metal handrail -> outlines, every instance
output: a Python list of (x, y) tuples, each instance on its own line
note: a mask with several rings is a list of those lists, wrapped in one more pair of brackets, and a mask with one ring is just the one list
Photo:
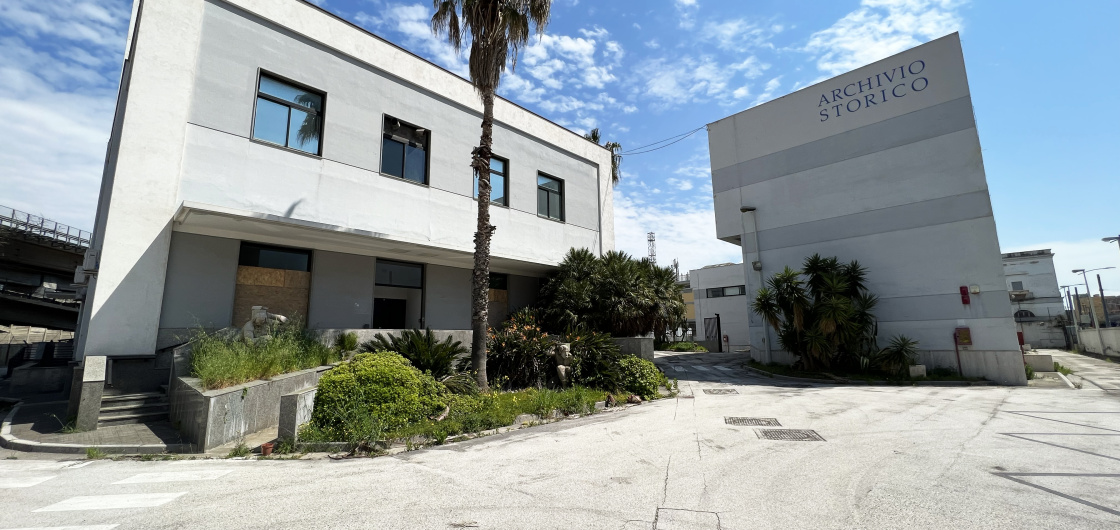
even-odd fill
[(82, 247), (89, 247), (91, 236), (90, 232), (79, 229), (38, 216), (33, 215), (4, 206), (0, 206), (0, 226), (12, 228), (24, 232), (46, 238)]

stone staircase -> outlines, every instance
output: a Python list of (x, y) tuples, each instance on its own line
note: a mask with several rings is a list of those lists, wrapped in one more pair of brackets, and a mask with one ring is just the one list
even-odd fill
[(98, 426), (104, 426), (143, 423), (169, 419), (169, 404), (166, 392), (120, 393), (111, 391), (107, 389), (101, 400), (101, 405), (98, 417)]

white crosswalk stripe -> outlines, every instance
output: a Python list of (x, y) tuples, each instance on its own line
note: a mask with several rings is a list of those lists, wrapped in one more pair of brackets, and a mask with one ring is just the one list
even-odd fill
[(157, 507), (167, 503), (185, 494), (186, 492), (176, 493), (138, 494), (105, 495), (95, 496), (80, 496), (67, 499), (52, 505), (34, 510), (36, 512), (80, 511), (91, 510), (124, 509)]
[(28, 476), (24, 477), (12, 476), (0, 476), (0, 489), (23, 488), (32, 487), (57, 477), (57, 475), (42, 475), (38, 476)]
[(7, 528), (2, 530), (112, 530), (117, 527), (120, 527), (120, 524), (94, 524), (94, 526), (88, 527), (47, 527), (25, 528)]
[(126, 479), (113, 483), (114, 484), (131, 484), (192, 481), (213, 480), (221, 477), (233, 471), (218, 469), (216, 470), (203, 470), (174, 472), (142, 473)]
[(717, 370), (725, 371), (733, 371), (733, 369), (728, 367), (721, 366), (720, 366), (713, 367)]
[(48, 461), (26, 460), (0, 460), (0, 472), (15, 471), (53, 471), (67, 469), (77, 469), (89, 465), (93, 461)]
[(704, 372), (710, 371), (710, 369), (706, 367), (702, 366), (695, 366), (692, 368), (694, 368), (701, 371), (706, 371)]

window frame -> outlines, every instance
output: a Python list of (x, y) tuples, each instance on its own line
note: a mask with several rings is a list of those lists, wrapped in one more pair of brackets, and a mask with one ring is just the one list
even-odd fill
[[(745, 296), (746, 292), (745, 285), (735, 285), (733, 286), (706, 288), (705, 291), (706, 298), (718, 298), (736, 296)], [(736, 289), (740, 292), (733, 294), (728, 294), (727, 289)]]
[[(382, 113), (382, 129), (378, 172), (383, 176), (418, 185), (429, 187), (431, 175), (431, 150), (432, 130), (428, 128), (419, 126), (390, 115)], [(410, 143), (404, 143), (386, 131), (386, 122), (390, 119), (398, 121), (402, 127), (410, 127), (414, 129), (424, 129), (424, 143), (425, 161), (424, 182), (419, 182), (403, 177), (407, 172), (407, 148)], [(402, 156), (402, 176), (398, 176), (384, 172), (385, 154), (384, 142), (387, 139), (401, 143), (405, 146)]]
[(540, 205), (538, 201), (537, 206), (537, 215), (542, 218), (562, 223), (566, 223), (566, 184), (564, 180), (543, 172), (538, 171), (537, 178), (543, 177), (557, 182), (559, 186), (559, 191), (555, 191), (544, 187), (538, 182), (537, 188), (538, 194), (542, 190), (549, 194), (556, 193), (559, 197), (559, 217), (553, 217), (549, 215), (542, 215), (540, 211)]
[[(406, 289), (416, 289), (424, 291), (426, 286), (426, 264), (377, 257), (375, 260), (375, 279), (374, 286), (399, 288)], [(421, 273), (420, 287), (416, 287), (383, 283), (378, 279), (377, 270), (377, 265), (382, 263), (402, 265), (418, 267)], [(423, 304), (422, 309), (423, 312)]]
[[(274, 245), (245, 240), (241, 240), (240, 243), (238, 257), (238, 266), (248, 266), (260, 268), (267, 268), (275, 270), (290, 270), (300, 272), (306, 272), (310, 273), (313, 269), (314, 253), (312, 249)], [(306, 270), (294, 269), (278, 269), (274, 267), (264, 267), (259, 264), (259, 251), (258, 254), (258, 265), (246, 265), (242, 264), (242, 256), (247, 246), (295, 254), (305, 254), (307, 257), (307, 265)]]
[[(1014, 291), (1020, 291), (1024, 290), (1024, 286), (1022, 281), (1012, 281), (1011, 284), (1011, 290)], [(1018, 284), (1018, 287), (1016, 287), (1016, 284)]]
[[(255, 93), (251, 118), (251, 123), (249, 139), (252, 142), (316, 158), (322, 158), (323, 149), (325, 142), (325, 116), (327, 108), (327, 93), (323, 91), (281, 75), (262, 69), (258, 68), (254, 89)], [(288, 107), (288, 126), (285, 132), (285, 143), (290, 143), (287, 135), (290, 134), (291, 118), (291, 107), (299, 110), (320, 116), (319, 129), (319, 139), (317, 149), (314, 153), (286, 145), (279, 144), (256, 137), (257, 113), (258, 102), (262, 99)], [(261, 92), (261, 79), (267, 76), (273, 80), (320, 96), (322, 109), (317, 111), (313, 109)]]
[[(504, 204), (491, 200), (489, 201), (490, 205), (494, 205), (505, 208), (510, 208), (510, 199), (509, 195), (510, 183), (510, 163), (509, 159), (499, 156), (491, 154), (491, 160), (495, 159), (503, 162), (505, 167), (505, 173), (497, 173), (504, 177), (504, 186), (503, 195), (506, 201)], [(478, 183), (476, 177), (472, 175), (472, 179), (474, 182), (472, 188), (477, 188)], [(473, 199), (478, 200), (477, 192), (472, 189)], [(490, 170), (491, 175), (493, 175), (494, 171)]]

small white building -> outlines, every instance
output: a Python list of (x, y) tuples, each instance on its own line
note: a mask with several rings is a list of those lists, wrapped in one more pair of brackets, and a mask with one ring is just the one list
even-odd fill
[(1002, 254), (1004, 272), (1018, 330), (1022, 335), (1023, 342), (1037, 348), (1068, 348), (1067, 339), (1062, 327), (1065, 315), (1065, 305), (1059, 288), (1051, 250), (1045, 249)]
[(749, 348), (750, 342), (746, 316), (749, 312), (751, 297), (747, 295), (742, 264), (724, 263), (690, 271), (688, 275), (693, 297), (695, 320), (695, 338), (711, 351), (734, 351)]
[[(276, 313), (301, 315), (312, 329), (398, 328), (469, 329), (471, 268), (477, 208), (470, 159), (480, 134), (482, 105), (471, 83), (306, 1), (296, 0), (147, 0), (135, 3), (90, 252), (86, 260), (89, 287), (79, 330), (78, 356), (148, 356), (188, 328), (239, 325), (248, 319), (250, 306), (263, 304)], [(512, 102), (499, 98), (495, 108), (492, 222), (497, 228), (492, 245), (491, 309), (496, 317), (535, 300), (539, 280), (574, 246), (600, 254), (614, 248), (610, 152)]]

